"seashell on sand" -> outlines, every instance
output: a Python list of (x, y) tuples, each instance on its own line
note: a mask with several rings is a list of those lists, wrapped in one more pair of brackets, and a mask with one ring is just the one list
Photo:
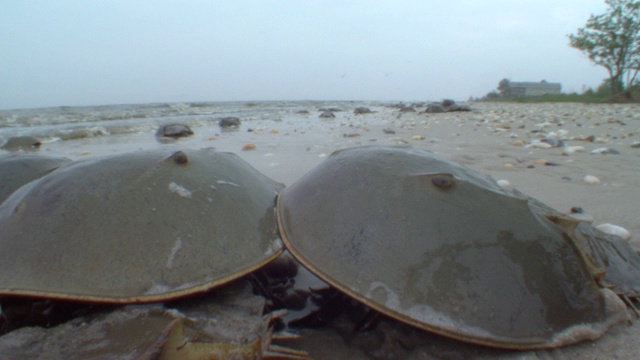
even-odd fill
[(497, 185), (504, 189), (510, 189), (511, 187), (511, 185), (509, 181), (504, 179), (501, 179), (496, 181)]
[(616, 155), (619, 154), (619, 150), (618, 152), (616, 149), (604, 147), (603, 147), (592, 150), (590, 153), (593, 154), (612, 154)]
[(569, 155), (577, 152), (581, 152), (585, 151), (585, 148), (582, 146), (565, 146), (563, 149), (562, 154), (565, 155)]
[(626, 229), (620, 226), (608, 223), (604, 223), (596, 226), (597, 229), (608, 234), (620, 236), (621, 238), (625, 240), (629, 240), (631, 237), (631, 233)]
[(547, 149), (552, 147), (552, 145), (548, 143), (544, 142), (536, 141), (534, 141), (524, 147), (529, 148), (534, 148)]
[(254, 150), (256, 149), (256, 145), (252, 143), (246, 143), (242, 148), (243, 151), (249, 151)]
[(600, 181), (596, 176), (590, 175), (586, 175), (583, 180), (586, 183), (591, 185), (595, 185), (600, 183)]

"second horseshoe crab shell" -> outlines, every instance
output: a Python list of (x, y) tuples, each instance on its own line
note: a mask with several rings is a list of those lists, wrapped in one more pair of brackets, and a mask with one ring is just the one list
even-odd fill
[(10, 155), (0, 156), (0, 204), (18, 188), (29, 182), (45, 175), (62, 165), (71, 161), (66, 158), (54, 157), (26, 154), (8, 154)]
[(258, 268), (277, 257), (282, 251), (282, 244), (277, 234), (274, 199), (283, 186), (263, 175), (234, 154), (204, 149), (196, 151), (180, 151), (170, 154), (163, 151), (149, 151), (74, 162), (18, 189), (0, 207), (0, 294), (121, 303), (156, 301), (186, 295), (228, 282)]
[(329, 283), (353, 297), (389, 316), (423, 329), (467, 342), (504, 348), (529, 349), (555, 347), (599, 337), (611, 326), (627, 318), (625, 306), (611, 291), (598, 286), (592, 272), (577, 244), (562, 228), (531, 208), (526, 197), (505, 192), (490, 177), (456, 164), (427, 151), (398, 147), (369, 146), (338, 151), (291, 186), (282, 191), (278, 198), (278, 224), (285, 246), (300, 262)]

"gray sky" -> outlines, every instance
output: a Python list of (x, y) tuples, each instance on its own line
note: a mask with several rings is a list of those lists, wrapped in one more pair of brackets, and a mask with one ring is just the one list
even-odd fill
[(73, 0), (57, 1), (35, 0), (0, 0), (0, 109), (15, 108), (133, 103), (250, 100), (437, 100), (445, 98), (460, 100), (481, 96), (496, 88), (499, 80), (506, 77), (514, 81), (540, 81), (561, 82), (565, 92), (582, 91), (583, 86), (597, 87), (607, 74), (603, 68), (592, 65), (584, 54), (568, 46), (567, 35), (584, 26), (591, 13), (599, 14), (607, 10), (603, 0), (397, 0), (379, 1), (289, 0), (168, 1)]

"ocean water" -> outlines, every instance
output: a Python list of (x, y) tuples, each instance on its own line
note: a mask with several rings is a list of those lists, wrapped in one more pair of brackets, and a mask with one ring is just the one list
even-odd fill
[(303, 109), (312, 113), (324, 107), (337, 107), (352, 109), (357, 106), (366, 106), (372, 103), (348, 102), (276, 101), (278, 102), (212, 102), (139, 104), (73, 107), (65, 106), (61, 107), (30, 109), (0, 110), (0, 145), (5, 143), (10, 137), (30, 135), (40, 139), (43, 143), (75, 139), (127, 134), (155, 132), (162, 124), (180, 123), (195, 128), (217, 124), (220, 118), (233, 116), (240, 118), (243, 123), (265, 120), (278, 121), (289, 116), (293, 116)]

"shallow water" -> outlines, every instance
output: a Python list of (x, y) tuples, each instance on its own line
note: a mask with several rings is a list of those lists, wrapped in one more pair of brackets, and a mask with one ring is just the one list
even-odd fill
[[(305, 110), (312, 112), (326, 106), (336, 106), (335, 102), (314, 102), (296, 101), (294, 102), (218, 102), (172, 103), (118, 105), (77, 107), (62, 107), (31, 109), (0, 110), (0, 143), (4, 143), (9, 137), (29, 135), (37, 137), (46, 142), (124, 134), (131, 134), (154, 131), (162, 124), (180, 123), (195, 128), (217, 124), (220, 118), (234, 116), (246, 123), (268, 120), (279, 121), (300, 111)], [(362, 103), (338, 103), (337, 106), (346, 105), (350, 108)]]

